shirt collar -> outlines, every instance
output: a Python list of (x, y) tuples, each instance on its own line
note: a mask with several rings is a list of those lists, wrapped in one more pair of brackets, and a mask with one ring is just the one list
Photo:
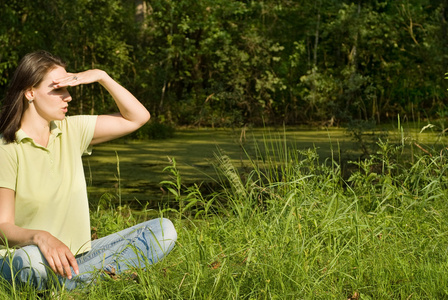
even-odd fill
[[(50, 133), (52, 136), (57, 137), (61, 135), (62, 133), (62, 132), (54, 121), (51, 121), (50, 124)], [(19, 129), (16, 133), (16, 137), (17, 143), (21, 143), (24, 139), (28, 139), (33, 140), (21, 129)]]
[(51, 134), (55, 136), (56, 137), (57, 137), (62, 134), (62, 132), (55, 122), (53, 121), (51, 121), (50, 124), (50, 130)]
[(25, 132), (21, 129), (19, 129), (16, 133), (16, 139), (17, 143), (21, 143), (22, 141), (23, 140), (28, 138), (29, 139), (30, 139)]

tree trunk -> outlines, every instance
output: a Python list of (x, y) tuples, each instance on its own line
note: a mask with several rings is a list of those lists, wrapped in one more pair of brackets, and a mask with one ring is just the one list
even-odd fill
[(317, 66), (317, 53), (319, 41), (319, 31), (321, 15), (320, 12), (321, 2), (319, 2), (319, 4), (317, 12), (317, 19), (315, 35), (314, 49), (313, 56), (313, 71)]
[(144, 24), (146, 11), (147, 10), (146, 3), (144, 0), (135, 0), (135, 22), (142, 25)]

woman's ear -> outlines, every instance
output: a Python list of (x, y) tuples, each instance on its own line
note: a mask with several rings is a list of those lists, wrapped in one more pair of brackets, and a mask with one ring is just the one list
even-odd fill
[(25, 97), (26, 97), (28, 101), (33, 101), (34, 99), (34, 92), (33, 88), (30, 88), (26, 90), (25, 93)]

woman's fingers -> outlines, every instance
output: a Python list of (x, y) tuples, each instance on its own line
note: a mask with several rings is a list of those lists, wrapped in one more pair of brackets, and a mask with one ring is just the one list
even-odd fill
[(56, 255), (57, 256), (52, 256), (47, 259), (47, 261), (51, 269), (57, 274), (62, 275), (60, 276), (65, 276), (64, 274), (64, 270), (62, 266), (61, 262), (58, 256)]
[(76, 275), (79, 275), (79, 268), (76, 259), (73, 254), (69, 251), (67, 254), (67, 256), (68, 262), (70, 266), (69, 267), (71, 266)]
[(54, 258), (54, 259), (56, 270), (55, 272), (60, 275), (64, 277), (65, 277), (64, 268), (64, 264), (58, 256), (56, 255)]
[(68, 76), (55, 80), (53, 80), (54, 86), (54, 88), (58, 88), (66, 86), (73, 86), (77, 85), (81, 83), (80, 77), (80, 73), (68, 73)]
[(48, 263), (50, 267), (55, 273), (67, 278), (70, 279), (72, 278), (72, 273), (71, 266), (75, 274), (79, 275), (79, 270), (77, 262), (74, 256), (68, 247), (56, 238), (48, 234), (48, 238), (43, 241), (39, 246), (39, 247)]
[(70, 266), (67, 259), (63, 253), (60, 257), (60, 255), (56, 252), (57, 253), (52, 253), (47, 259), (47, 261), (50, 267), (56, 274), (60, 275), (69, 279), (71, 279), (71, 271)]
[(101, 70), (97, 69), (91, 69), (93, 70), (88, 70), (83, 72), (77, 73), (67, 73), (67, 76), (59, 79), (53, 80), (54, 86), (56, 88), (58, 88), (66, 86), (74, 86), (82, 84), (89, 84), (91, 83), (100, 81), (104, 76), (105, 72)]
[[(69, 279), (73, 278), (72, 277), (72, 274), (70, 266), (67, 255), (69, 253), (64, 253), (60, 258), (61, 263), (63, 271), (64, 272), (60, 275), (67, 277)], [(65, 276), (64, 274), (65, 272)]]

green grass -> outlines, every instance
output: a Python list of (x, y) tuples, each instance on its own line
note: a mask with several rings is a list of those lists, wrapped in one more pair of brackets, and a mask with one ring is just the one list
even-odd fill
[[(119, 207), (114, 193), (105, 194), (92, 211), (92, 224), (100, 237), (162, 213), (172, 219), (178, 231), (178, 244), (166, 259), (146, 270), (135, 270), (137, 276), (123, 275), (116, 279), (107, 279), (86, 290), (58, 293), (59, 299), (441, 299), (448, 298), (448, 262), (447, 155), (441, 139), (435, 143), (416, 136), (399, 134), (379, 143), (371, 155), (351, 163), (341, 158), (345, 152), (340, 141), (327, 144), (328, 155), (292, 142), (287, 129), (280, 133), (264, 131), (240, 148), (232, 148), (230, 142), (221, 144), (217, 152), (214, 143), (202, 141), (188, 160), (179, 154), (192, 145), (175, 143), (177, 148), (171, 150), (161, 142), (146, 146), (142, 143), (114, 144), (118, 153), (127, 147), (137, 156), (120, 155), (120, 180), (124, 182), (117, 182), (117, 164), (111, 163), (111, 180), (120, 184), (124, 203)], [(134, 210), (129, 205), (126, 178), (133, 178), (126, 168), (139, 160), (145, 146), (150, 159), (178, 152), (170, 163), (160, 163), (153, 168), (167, 171), (151, 178), (163, 181), (165, 203), (159, 209), (152, 209), (147, 202), (144, 209)], [(205, 192), (201, 184), (190, 184), (205, 175), (194, 175), (194, 156), (209, 167), (201, 169), (214, 188)], [(0, 294), (18, 299), (33, 298), (36, 293), (29, 289), (15, 291), (5, 285), (0, 288)], [(42, 298), (53, 299), (55, 291), (48, 291)], [(192, 130), (184, 141), (191, 141), (196, 134)], [(350, 166), (350, 172), (345, 174), (343, 164)], [(429, 153), (414, 147), (416, 142)], [(92, 171), (93, 186), (97, 175)], [(222, 141), (217, 132), (215, 141)], [(315, 131), (313, 138), (319, 139)]]

